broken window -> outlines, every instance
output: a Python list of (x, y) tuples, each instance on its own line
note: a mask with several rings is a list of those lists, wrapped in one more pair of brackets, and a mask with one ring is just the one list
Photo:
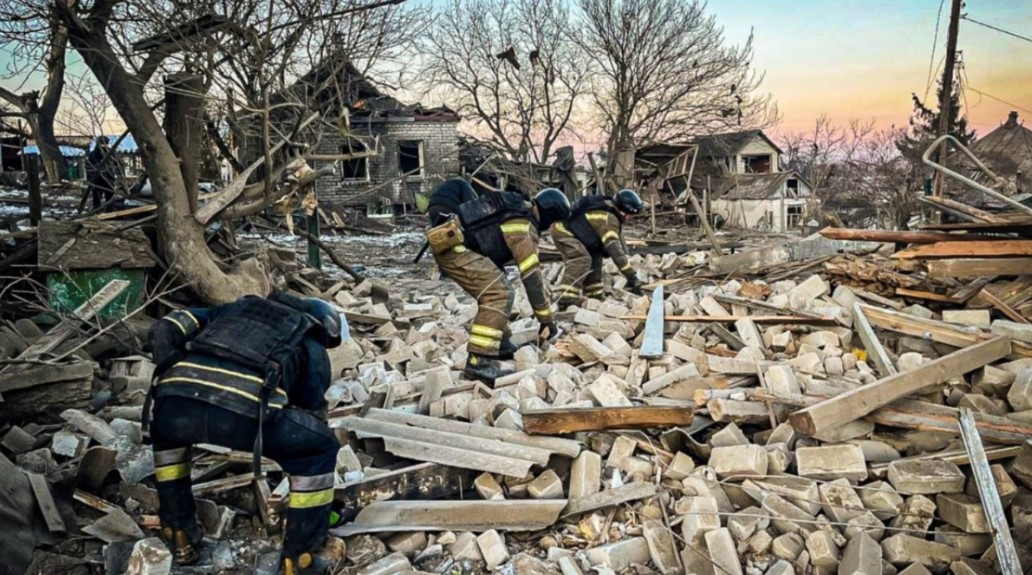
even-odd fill
[[(342, 159), (340, 163), (341, 167), (341, 177), (342, 181), (369, 181), (369, 157), (358, 157), (360, 158)], [(343, 155), (349, 155), (360, 154), (368, 151), (366, 146), (359, 140), (351, 138), (342, 143), (340, 153)]]
[(786, 183), (787, 195), (789, 197), (798, 197), (799, 188), (797, 179), (788, 179)]
[(786, 206), (787, 218), (787, 228), (794, 228), (800, 226), (803, 215), (803, 205), (798, 205), (794, 206)]
[(747, 173), (772, 173), (771, 167), (772, 165), (772, 157), (769, 155), (763, 155), (761, 156), (743, 156), (745, 171)]
[(411, 177), (422, 177), (424, 172), (423, 161), (423, 152), (422, 141), (414, 140), (407, 140), (398, 142), (399, 165), (399, 169), (402, 174), (406, 174)]

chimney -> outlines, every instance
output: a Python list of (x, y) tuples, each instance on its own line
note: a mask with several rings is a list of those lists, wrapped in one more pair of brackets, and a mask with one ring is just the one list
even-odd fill
[(1018, 120), (1018, 111), (1010, 111), (1007, 122), (1002, 126), (1005, 128), (1012, 129), (1018, 126), (1017, 120)]

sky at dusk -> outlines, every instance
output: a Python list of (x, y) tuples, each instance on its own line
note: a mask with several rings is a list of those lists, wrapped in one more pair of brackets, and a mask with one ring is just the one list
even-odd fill
[[(827, 113), (834, 123), (845, 124), (851, 119), (874, 120), (878, 126), (905, 125), (912, 111), (910, 93), (934, 99), (934, 80), (940, 76), (951, 0), (709, 0), (709, 10), (724, 28), (727, 42), (741, 44), (754, 32), (754, 67), (767, 75), (761, 88), (777, 101), (784, 120), (771, 132), (776, 133), (808, 131), (820, 114)], [(1023, 120), (1032, 120), (1032, 43), (961, 20), (959, 39), (964, 67), (965, 96), (961, 102), (972, 126), (982, 136), (1001, 124), (1010, 110), (1018, 110)], [(1032, 0), (967, 0), (963, 13), (975, 19), (1032, 39)], [(41, 82), (39, 76), (23, 87), (4, 82), (10, 88), (36, 88)], [(76, 55), (69, 56), (73, 69), (83, 66)], [(7, 55), (0, 48), (0, 66), (4, 66)], [(928, 84), (930, 62), (933, 70), (933, 85)], [(942, 10), (936, 38), (936, 20)], [(436, 0), (414, 0), (431, 4)]]
[[(753, 29), (756, 68), (767, 72), (764, 87), (777, 100), (784, 119), (777, 130), (791, 132), (808, 130), (822, 112), (840, 124), (852, 119), (875, 120), (880, 127), (905, 124), (912, 110), (910, 95), (913, 91), (923, 98), (928, 87), (929, 68), (940, 0), (764, 0), (709, 0), (709, 9), (725, 29), (727, 39), (734, 43), (743, 43)], [(964, 71), (968, 86), (1014, 105), (1007, 105), (968, 89), (961, 102), (973, 127), (982, 135), (996, 128), (1013, 109), (1032, 126), (1032, 43), (961, 20), (958, 47), (963, 53)], [(1032, 0), (968, 0), (962, 12), (975, 19), (1032, 39)], [(935, 76), (940, 78), (951, 1), (944, 1), (934, 61)], [(928, 94), (934, 99), (935, 85)]]

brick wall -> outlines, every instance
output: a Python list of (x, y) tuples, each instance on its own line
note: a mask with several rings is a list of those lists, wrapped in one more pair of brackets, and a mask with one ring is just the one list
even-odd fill
[[(459, 170), (457, 121), (414, 121), (398, 118), (389, 122), (375, 123), (353, 122), (352, 131), (367, 141), (377, 138), (377, 155), (368, 159), (369, 181), (343, 180), (338, 169), (338, 175), (320, 178), (316, 185), (319, 198), (334, 203), (356, 205), (377, 204), (380, 198), (389, 198), (393, 204), (412, 204), (414, 191), (430, 192), (442, 179), (457, 175)], [(397, 180), (370, 195), (354, 197), (375, 186), (399, 178), (402, 174), (399, 163), (399, 141), (421, 141), (423, 150), (423, 177), (411, 176), (403, 180)], [(344, 140), (338, 133), (326, 133), (315, 151), (319, 154), (339, 154)], [(322, 167), (330, 162), (316, 162), (315, 167)]]

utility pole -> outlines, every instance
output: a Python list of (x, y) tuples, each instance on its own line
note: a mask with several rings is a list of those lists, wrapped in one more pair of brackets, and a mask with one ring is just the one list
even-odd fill
[[(963, 2), (959, 0), (952, 0), (950, 19), (948, 29), (946, 53), (939, 104), (940, 116), (939, 120), (938, 135), (942, 136), (948, 134), (952, 112), (952, 103), (954, 71), (956, 64), (956, 53), (958, 38), (960, 14)], [(945, 180), (943, 174), (936, 172), (934, 196), (942, 197)], [(947, 157), (947, 146), (945, 142), (940, 148), (938, 163), (945, 166)]]

